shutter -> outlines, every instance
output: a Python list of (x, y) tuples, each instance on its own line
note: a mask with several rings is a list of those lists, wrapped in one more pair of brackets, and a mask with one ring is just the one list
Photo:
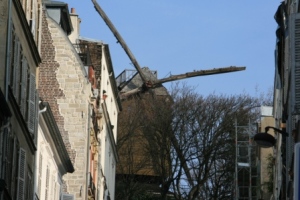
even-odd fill
[[(13, 157), (12, 166), (11, 181), (11, 185), (14, 186), (15, 184), (15, 179), (17, 171), (17, 148), (18, 142), (16, 138), (17, 137), (14, 137), (13, 142), (13, 148), (12, 153)], [(11, 187), (11, 194), (13, 194), (14, 196), (16, 188), (15, 187)]]
[(15, 48), (14, 57), (14, 77), (13, 88), (14, 94), (17, 101), (18, 103), (19, 101), (19, 97), (20, 79), (20, 55), (21, 49), (20, 42), (16, 36)]
[(10, 56), (11, 54), (9, 61), (9, 66), (11, 66), (13, 62), (13, 52), (14, 38), (14, 33), (15, 35), (13, 24), (12, 27), (10, 34), (12, 36), (9, 42), (10, 44), (10, 48), (11, 46), (10, 51)]
[(16, 41), (15, 37), (16, 39), (14, 28), (13, 26), (12, 31), (11, 45), (12, 49), (11, 47), (12, 52), (11, 53), (10, 65), (11, 69), (10, 67), (10, 72), (9, 77), (10, 75), (9, 83), (13, 91), (14, 87), (14, 63), (15, 57), (16, 47), (15, 43), (16, 45)]
[(65, 200), (75, 200), (74, 195), (70, 194), (62, 194), (62, 198), (60, 199)]
[(298, 13), (293, 13), (295, 14), (291, 14), (290, 24), (291, 30), (290, 32), (291, 36), (290, 42), (291, 48), (291, 69), (295, 71), (292, 71), (292, 76), (294, 73), (294, 77), (292, 77), (292, 84), (294, 84), (294, 91), (291, 91), (293, 96), (293, 92), (295, 94), (294, 99), (291, 100), (294, 102), (293, 108), (294, 113), (292, 114), (300, 114), (300, 14)]
[(27, 177), (27, 186), (26, 184), (27, 188), (27, 198), (25, 198), (30, 200), (33, 199), (33, 188), (32, 175), (29, 171)]
[(21, 98), (21, 103), (20, 108), (21, 106), (21, 112), (25, 120), (27, 118), (25, 117), (26, 111), (26, 99), (27, 83), (27, 74), (28, 66), (27, 59), (24, 57), (23, 56), (22, 65), (21, 82), (21, 91), (20, 95), (21, 93), (20, 100)]
[(10, 128), (6, 128), (4, 131), (5, 139), (6, 140), (4, 156), (5, 160), (5, 168), (4, 173), (7, 186), (8, 189), (12, 188), (11, 187), (11, 177), (12, 163), (12, 156), (13, 158), (12, 151), (12, 146), (13, 148), (12, 140), (10, 136)]
[(36, 102), (35, 104), (36, 98), (36, 89), (35, 80), (35, 76), (34, 74), (30, 74), (29, 87), (28, 105), (28, 113), (27, 122), (28, 128), (33, 137), (35, 129), (36, 113)]
[[(284, 104), (287, 104), (288, 98), (289, 83), (290, 85), (289, 81), (291, 70), (289, 70), (291, 64), (289, 58), (290, 57), (289, 53), (286, 53), (285, 52), (284, 59), (284, 69), (283, 86), (283, 93), (284, 97), (283, 98)], [(284, 44), (284, 49), (288, 52), (289, 52), (289, 41), (291, 41), (292, 40), (288, 37), (286, 37), (285, 40)]]
[(8, 128), (5, 128), (2, 134), (3, 134), (3, 159), (1, 165), (2, 165), (2, 169), (3, 175), (4, 175), (6, 180), (4, 181), (7, 181), (7, 177), (8, 169), (9, 166), (8, 165), (9, 160), (8, 157), (10, 151), (9, 150), (9, 139)]
[(22, 200), (25, 199), (25, 194), (24, 196), (25, 190), (25, 176), (26, 158), (26, 151), (24, 149), (20, 148), (19, 155), (18, 172), (18, 181), (17, 194), (17, 198), (18, 200)]
[(35, 140), (34, 141), (36, 145), (37, 143), (37, 137), (34, 136), (38, 134), (38, 130), (39, 116), (39, 94), (37, 90), (35, 90), (35, 115), (34, 126), (33, 124), (34, 128), (34, 135), (33, 135)]

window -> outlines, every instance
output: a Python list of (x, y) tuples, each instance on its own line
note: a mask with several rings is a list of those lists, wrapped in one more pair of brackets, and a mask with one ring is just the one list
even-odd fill
[(27, 88), (28, 70), (28, 65), (27, 60), (25, 56), (22, 56), (21, 74), (20, 95), (20, 106), (21, 112), (24, 118), (25, 119), (26, 119), (27, 101)]
[(16, 174), (17, 166), (16, 168), (17, 158), (17, 154), (16, 150), (18, 147), (17, 141), (15, 137), (13, 135), (11, 130), (10, 125), (6, 125), (6, 127), (1, 127), (0, 136), (0, 158), (2, 162), (0, 164), (0, 170), (2, 173), (5, 180), (6, 186), (7, 191), (11, 194), (13, 199), (15, 194), (16, 188)]
[(25, 198), (25, 178), (26, 156), (26, 151), (24, 149), (20, 148), (19, 153), (18, 174), (18, 180), (17, 195), (17, 199), (20, 200), (24, 200)]
[(15, 36), (14, 44), (14, 48), (13, 57), (14, 57), (12, 65), (13, 65), (12, 70), (13, 68), (13, 73), (12, 82), (13, 92), (16, 100), (19, 104), (19, 98), (20, 80), (20, 69), (21, 51), (21, 47), (19, 39)]
[(33, 184), (32, 173), (29, 169), (27, 175), (27, 179), (26, 188), (27, 186), (26, 191), (26, 200), (32, 200), (33, 196)]
[(30, 29), (34, 38), (35, 38), (36, 26), (35, 27), (36, 19), (36, 2), (37, 4), (36, 0), (34, 3), (33, 0), (30, 0), (30, 8), (29, 13), (30, 11), (29, 16), (29, 23)]
[(49, 179), (49, 166), (47, 166), (46, 175), (46, 180), (45, 178), (46, 183), (45, 194), (45, 200), (48, 200), (49, 198), (48, 199), (50, 191), (49, 184), (50, 180)]
[[(2, 130), (0, 133), (0, 139), (2, 146), (0, 149), (1, 149), (0, 154), (1, 161), (0, 170), (5, 175), (5, 179), (6, 183), (10, 183), (10, 178), (11, 180), (10, 173), (11, 175), (10, 170), (12, 166), (11, 165), (11, 153), (10, 148), (12, 144), (11, 145), (10, 134), (10, 129), (9, 127), (5, 127), (2, 133)], [(11, 184), (7, 184), (7, 187), (11, 186), (9, 185)]]
[(17, 180), (16, 180), (18, 169), (18, 156), (17, 149), (19, 149), (19, 143), (16, 137), (14, 135), (12, 139), (13, 143), (12, 148), (13, 148), (12, 152), (13, 156), (12, 161), (12, 165), (11, 182), (11, 187), (10, 192), (12, 195), (12, 199), (16, 199), (15, 198), (17, 187)]
[(37, 32), (36, 37), (36, 41), (38, 48), (40, 45), (40, 31), (41, 27), (40, 29), (41, 25), (40, 27), (42, 16), (42, 11), (41, 13), (42, 7), (42, 5), (39, 1), (38, 3), (38, 7), (37, 16), (37, 20), (36, 24), (37, 26), (36, 31), (37, 29), (36, 34)]
[(57, 182), (55, 182), (54, 195), (54, 200), (59, 200), (60, 196), (60, 184)]
[(28, 101), (28, 105), (27, 122), (28, 128), (33, 137), (34, 135), (36, 122), (38, 121), (36, 120), (37, 114), (37, 109), (38, 107), (36, 105), (36, 88), (35, 79), (35, 75), (31, 73), (30, 76), (30, 78), (28, 80)]
[(42, 162), (43, 158), (41, 153), (39, 156), (39, 161), (38, 176), (38, 195), (40, 199), (41, 197), (41, 191), (42, 177)]
[(60, 199), (65, 200), (74, 200), (74, 195), (68, 194), (62, 194), (62, 198)]
[(13, 44), (12, 57), (13, 57), (11, 65), (12, 70), (10, 75), (11, 79), (10, 83), (13, 91), (14, 96), (17, 102), (20, 107), (20, 110), (27, 124), (29, 132), (31, 133), (33, 138), (37, 128), (38, 114), (38, 96), (36, 88), (36, 81), (35, 74), (30, 72), (30, 67), (27, 60), (26, 56), (23, 54), (22, 49), (20, 42), (18, 38), (13, 31)]

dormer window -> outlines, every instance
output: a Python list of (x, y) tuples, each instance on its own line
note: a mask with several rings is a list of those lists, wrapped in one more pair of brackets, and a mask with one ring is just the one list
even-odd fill
[(68, 35), (70, 35), (73, 30), (73, 28), (70, 17), (68, 6), (66, 3), (57, 1), (45, 1), (45, 5), (47, 10), (48, 15), (61, 26), (61, 27), (65, 32)]

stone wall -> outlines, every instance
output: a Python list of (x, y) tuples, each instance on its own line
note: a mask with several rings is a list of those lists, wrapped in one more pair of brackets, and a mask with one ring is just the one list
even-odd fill
[(88, 126), (89, 120), (88, 114), (89, 106), (89, 98), (91, 87), (88, 81), (80, 59), (67, 36), (56, 22), (48, 18), (44, 12), (42, 24), (42, 47), (41, 51), (42, 63), (39, 70), (39, 93), (41, 98), (45, 101), (49, 103), (67, 149), (75, 169), (74, 173), (65, 175), (64, 179), (67, 192), (75, 195), (76, 199), (85, 199), (86, 191), (85, 192), (87, 176)]

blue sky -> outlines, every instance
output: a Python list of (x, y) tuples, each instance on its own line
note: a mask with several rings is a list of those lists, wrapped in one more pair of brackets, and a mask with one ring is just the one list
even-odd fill
[[(277, 0), (250, 0), (246, 1), (236, 0), (222, 0), (210, 1), (192, 0), (188, 1), (180, 0), (99, 0), (97, 1), (106, 13), (124, 39), (141, 66), (146, 66), (153, 70), (157, 70), (159, 78), (168, 77), (170, 73), (174, 75), (196, 70), (209, 69), (232, 66), (246, 66), (246, 70), (238, 72), (185, 79), (181, 81), (196, 88), (199, 93), (206, 95), (213, 93), (230, 95), (248, 93), (254, 96), (258, 93), (265, 92), (273, 87), (274, 73), (274, 66), (275, 32), (277, 25), (274, 19), (274, 15), (281, 1)], [(101, 40), (109, 46), (115, 73), (117, 75), (125, 69), (134, 69), (134, 68), (121, 46), (117, 44), (115, 38), (94, 8), (91, 0), (64, 0), (68, 3), (69, 9), (74, 8), (81, 19), (81, 36)], [(171, 84), (165, 84), (167, 88)]]

